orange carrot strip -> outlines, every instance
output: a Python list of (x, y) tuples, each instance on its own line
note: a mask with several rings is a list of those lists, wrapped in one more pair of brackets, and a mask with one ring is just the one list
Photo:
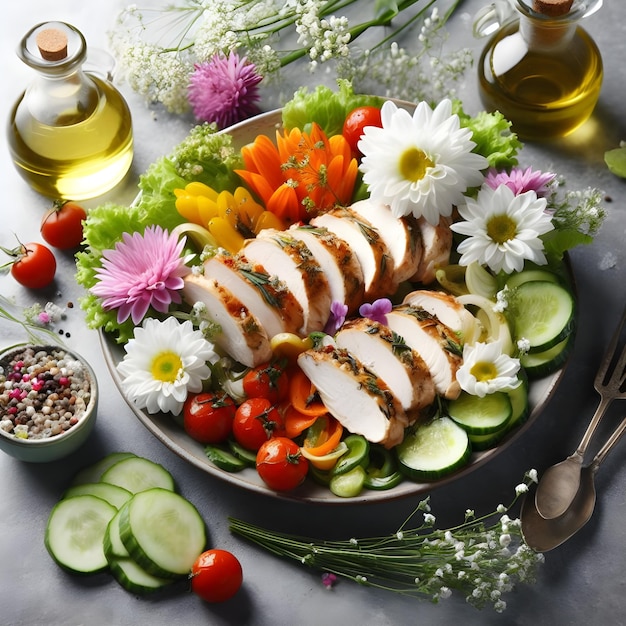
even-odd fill
[(343, 425), (330, 415), (326, 416), (328, 417), (318, 418), (327, 420), (327, 426), (317, 439), (317, 445), (310, 447), (307, 444), (307, 440), (304, 441), (304, 447), (308, 453), (317, 456), (325, 456), (334, 450), (340, 443), (343, 433)]
[(290, 377), (289, 398), (294, 408), (302, 414), (310, 416), (319, 416), (327, 413), (327, 409), (321, 401), (315, 400), (311, 400), (315, 393), (315, 388), (304, 372), (299, 367), (294, 369)]
[(283, 418), (284, 416), (285, 433), (288, 438), (293, 439), (299, 436), (308, 428), (313, 425), (318, 418), (317, 416), (306, 416), (301, 413), (291, 405), (289, 405), (284, 412)]

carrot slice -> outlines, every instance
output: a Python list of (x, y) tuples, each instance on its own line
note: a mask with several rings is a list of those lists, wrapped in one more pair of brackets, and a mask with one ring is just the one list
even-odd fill
[(315, 399), (315, 388), (304, 372), (299, 368), (295, 368), (290, 378), (289, 397), (294, 408), (302, 414), (310, 416), (319, 416), (328, 412), (324, 404), (320, 401)]
[(315, 424), (316, 427), (322, 420), (326, 422), (325, 426), (319, 433), (315, 441), (310, 441), (305, 439), (303, 446), (309, 454), (317, 456), (324, 456), (336, 449), (341, 440), (343, 433), (343, 427), (341, 423), (330, 415), (318, 418), (320, 421)]
[(301, 413), (291, 405), (289, 405), (284, 412), (285, 433), (288, 438), (293, 439), (297, 437), (314, 424), (318, 417), (316, 416), (308, 416)]

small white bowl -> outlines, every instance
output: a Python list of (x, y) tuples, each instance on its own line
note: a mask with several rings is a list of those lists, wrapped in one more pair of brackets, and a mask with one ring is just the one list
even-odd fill
[[(10, 371), (5, 370), (14, 357), (29, 348), (50, 353), (55, 350), (63, 350), (72, 360), (77, 361), (82, 365), (82, 371), (89, 384), (90, 397), (84, 410), (76, 413), (77, 423), (60, 433), (40, 438), (27, 438), (19, 437), (0, 427), (0, 450), (22, 461), (40, 463), (52, 461), (65, 457), (78, 449), (86, 440), (94, 428), (97, 414), (98, 392), (98, 387), (96, 378), (92, 368), (80, 355), (69, 349), (59, 346), (21, 344), (12, 346), (0, 352), (0, 379), (4, 379)], [(0, 404), (0, 422), (9, 418), (6, 406)], [(5, 390), (0, 389), (0, 394)]]

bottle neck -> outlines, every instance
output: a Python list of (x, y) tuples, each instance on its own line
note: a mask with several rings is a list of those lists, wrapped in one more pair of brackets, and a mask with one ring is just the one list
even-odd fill
[(527, 44), (530, 50), (541, 51), (554, 51), (567, 47), (575, 35), (579, 20), (539, 18), (532, 16), (521, 14), (519, 29), (522, 37)]

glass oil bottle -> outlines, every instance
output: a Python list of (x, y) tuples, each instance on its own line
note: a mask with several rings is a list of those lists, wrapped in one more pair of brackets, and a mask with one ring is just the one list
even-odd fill
[(602, 0), (532, 0), (532, 5), (525, 0), (516, 0), (514, 9), (509, 3), (498, 1), (479, 14), (474, 31), (479, 35), (485, 35), (497, 28), (482, 53), (478, 66), (480, 95), (484, 107), (489, 111), (499, 110), (512, 124), (512, 129), (523, 139), (538, 140), (565, 136), (583, 124), (592, 114), (600, 93), (603, 76), (602, 59), (597, 46), (588, 33), (579, 26), (580, 19), (596, 11), (602, 5)]
[(121, 181), (129, 169), (133, 158), (133, 141), (131, 115), (125, 100), (107, 78), (84, 70), (83, 66), (87, 56), (87, 47), (83, 35), (71, 25), (61, 22), (47, 22), (37, 26), (24, 36), (18, 48), (18, 56), (37, 73), (35, 80), (24, 92), (13, 107), (7, 127), (8, 143), (15, 166), (22, 177), (37, 191), (49, 197), (81, 200), (101, 195)]

